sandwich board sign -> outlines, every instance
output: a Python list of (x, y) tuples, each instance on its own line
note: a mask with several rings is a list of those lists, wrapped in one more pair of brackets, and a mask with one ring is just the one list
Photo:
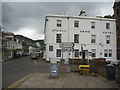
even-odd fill
[(50, 69), (50, 77), (58, 77), (59, 75), (59, 65), (57, 64), (51, 64)]

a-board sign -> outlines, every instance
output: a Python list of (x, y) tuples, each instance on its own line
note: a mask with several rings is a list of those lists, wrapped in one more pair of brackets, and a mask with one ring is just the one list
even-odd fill
[(51, 64), (50, 69), (50, 77), (58, 77), (59, 75), (59, 65), (57, 64)]

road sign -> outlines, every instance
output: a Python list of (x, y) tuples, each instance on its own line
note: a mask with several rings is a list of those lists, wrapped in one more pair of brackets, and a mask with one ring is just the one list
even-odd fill
[(60, 43), (59, 46), (61, 48), (70, 48), (74, 47), (74, 43), (72, 42), (62, 42), (64, 43)]
[(62, 52), (65, 52), (66, 51), (65, 48), (62, 48)]

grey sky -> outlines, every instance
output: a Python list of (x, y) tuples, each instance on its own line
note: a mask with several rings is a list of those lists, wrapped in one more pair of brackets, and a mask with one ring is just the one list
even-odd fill
[(81, 10), (85, 10), (87, 15), (87, 16), (91, 16), (93, 17), (97, 16), (112, 15), (113, 13), (113, 8), (112, 10), (113, 4), (113, 2), (84, 2), (86, 3), (80, 2), (74, 2), (76, 3), (70, 2), (72, 3), (68, 2), (2, 2), (2, 27), (3, 25), (6, 30), (6, 31), (10, 31), (15, 33), (16, 34), (21, 34), (33, 39), (43, 39), (44, 37), (43, 38), (44, 32), (43, 34), (44, 28), (44, 19), (47, 14), (60, 14), (73, 15), (78, 16), (80, 11)]

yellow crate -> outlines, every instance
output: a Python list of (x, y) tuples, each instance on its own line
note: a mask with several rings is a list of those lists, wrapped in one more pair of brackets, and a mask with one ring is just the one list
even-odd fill
[(79, 65), (80, 74), (88, 74), (90, 71), (90, 66), (88, 65)]

